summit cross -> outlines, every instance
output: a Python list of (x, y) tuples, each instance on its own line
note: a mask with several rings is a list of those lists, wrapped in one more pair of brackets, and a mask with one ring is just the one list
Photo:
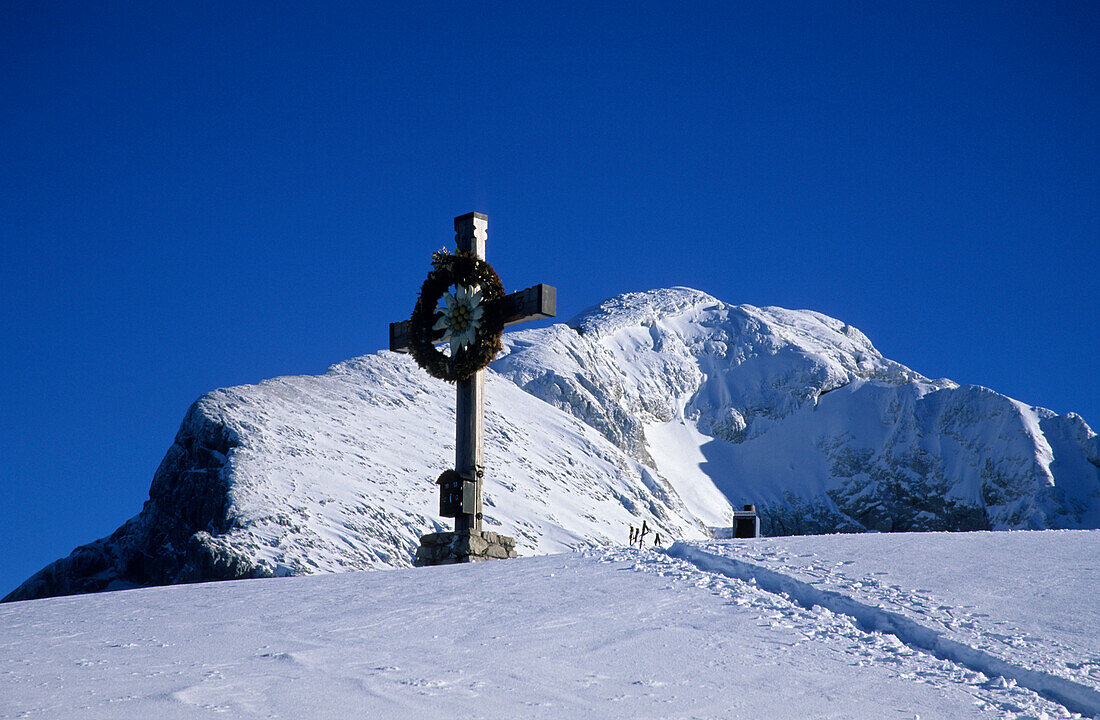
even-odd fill
[[(454, 470), (446, 472), (439, 479), (441, 497), (440, 514), (455, 518), (455, 536), (482, 536), (482, 482), (484, 474), (484, 404), (485, 370), (480, 368), (470, 378), (456, 381), (456, 441)], [(556, 289), (551, 285), (540, 284), (483, 303), (487, 311), (498, 312), (504, 326), (556, 316)], [(454, 223), (458, 253), (470, 253), (485, 261), (488, 219), (484, 214), (472, 212), (455, 218)], [(390, 351), (411, 352), (410, 320), (390, 323)], [(439, 562), (462, 562), (480, 558), (468, 547), (480, 545), (478, 541), (467, 541), (465, 554), (461, 538), (454, 549), (454, 538), (445, 538), (452, 546), (452, 559), (439, 558)], [(431, 340), (434, 344), (450, 338), (447, 329), (438, 329), (438, 323), (432, 329)], [(423, 550), (433, 535), (424, 537), (421, 548)], [(437, 311), (434, 317), (439, 318), (444, 314)], [(423, 559), (418, 551), (418, 561)]]

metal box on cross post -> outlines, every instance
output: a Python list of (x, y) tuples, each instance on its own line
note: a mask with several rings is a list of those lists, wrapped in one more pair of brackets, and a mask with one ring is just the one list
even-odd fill
[(474, 477), (465, 477), (453, 469), (449, 469), (442, 473), (436, 481), (440, 488), (440, 515), (444, 517), (458, 517), (462, 515), (474, 515), (477, 511), (477, 489)]
[(760, 521), (753, 504), (745, 504), (743, 511), (733, 511), (733, 534), (734, 538), (755, 538), (760, 536)]

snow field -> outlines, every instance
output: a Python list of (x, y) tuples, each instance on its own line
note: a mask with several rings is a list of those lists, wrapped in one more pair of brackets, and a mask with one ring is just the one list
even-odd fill
[[(620, 548), (462, 566), (309, 576), (157, 588), (0, 605), (0, 718), (287, 718), (406, 717), (429, 718), (1043, 718), (1074, 717), (1073, 711), (1026, 686), (915, 647), (906, 633), (881, 632), (860, 618), (727, 573), (734, 560), (816, 589), (811, 573), (829, 569), (829, 592), (869, 608), (880, 592), (885, 611), (916, 619), (929, 608), (970, 622), (969, 638), (1016, 632), (1039, 640), (1023, 644), (1006, 662), (1043, 668), (1095, 659), (1097, 571), (1092, 563), (1097, 532), (937, 534), (877, 537), (768, 539), (678, 545), (669, 552)], [(1042, 556), (1049, 561), (1030, 583), (1003, 573), (1003, 567)], [(1061, 613), (1051, 617), (1036, 591), (1056, 584)], [(942, 569), (954, 566), (965, 574), (965, 583)]]
[(895, 636), (909, 646), (970, 669), (1030, 688), (1070, 709), (1090, 716), (1100, 714), (1100, 606), (1094, 599), (1100, 576), (1100, 531), (1049, 531), (1041, 532), (844, 536), (784, 538), (782, 544), (764, 540), (692, 544), (678, 543), (669, 552), (707, 570), (753, 582), (770, 591), (783, 594), (803, 607), (824, 607), (852, 618), (863, 629)]

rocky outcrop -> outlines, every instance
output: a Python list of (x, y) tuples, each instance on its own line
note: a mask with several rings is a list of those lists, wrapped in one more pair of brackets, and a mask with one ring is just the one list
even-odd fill
[(173, 443), (153, 478), (149, 497), (140, 513), (107, 537), (75, 549), (72, 554), (39, 571), (2, 600), (10, 601), (156, 585), (268, 576), (272, 574), (269, 569), (260, 567), (219, 537), (234, 523), (224, 474), (226, 461), (237, 441), (233, 433), (206, 417), (201, 399), (190, 408)]

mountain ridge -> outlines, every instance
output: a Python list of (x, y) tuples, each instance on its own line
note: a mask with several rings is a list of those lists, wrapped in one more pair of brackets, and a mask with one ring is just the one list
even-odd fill
[[(627, 525), (645, 520), (668, 538), (703, 539), (728, 521), (731, 504), (756, 503), (768, 535), (877, 530), (954, 530), (1100, 526), (1100, 440), (1081, 418), (1025, 405), (987, 389), (924, 376), (881, 355), (862, 331), (814, 311), (727, 304), (699, 291), (681, 287), (620, 295), (590, 307), (564, 324), (505, 334), (505, 349), (487, 371), (486, 528), (517, 536), (521, 555), (624, 543)], [(189, 410), (153, 481), (143, 510), (108, 537), (82, 547), (29, 578), (4, 600), (180, 582), (408, 566), (420, 534), (445, 529), (437, 514), (434, 478), (453, 458), (453, 389), (420, 370), (410, 358), (383, 351), (336, 364), (321, 376), (291, 376), (205, 393)]]

